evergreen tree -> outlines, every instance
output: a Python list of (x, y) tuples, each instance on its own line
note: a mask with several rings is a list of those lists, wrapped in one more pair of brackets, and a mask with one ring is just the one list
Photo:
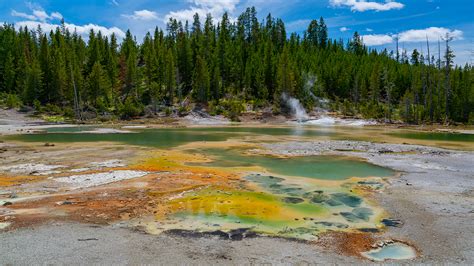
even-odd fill
[(105, 112), (105, 108), (109, 106), (111, 93), (110, 88), (110, 84), (107, 79), (107, 75), (102, 66), (99, 62), (96, 62), (93, 67), (88, 79), (88, 87), (89, 97), (93, 102), (93, 104), (97, 106)]
[(414, 49), (412, 53), (411, 59), (411, 63), (416, 66), (420, 65), (419, 64), (419, 57), (420, 55), (418, 51), (416, 50), (418, 49)]
[(12, 52), (8, 52), (6, 56), (5, 61), (3, 68), (3, 77), (2, 90), (9, 93), (15, 93), (15, 69), (14, 58), (11, 53)]
[(295, 72), (294, 74), (292, 63), (290, 59), (287, 46), (285, 47), (280, 57), (277, 72), (277, 88), (274, 94), (274, 101), (278, 103), (283, 94), (290, 96), (294, 96), (296, 87)]
[(321, 17), (319, 23), (318, 37), (319, 41), (318, 42), (321, 47), (325, 48), (327, 44), (328, 40), (328, 38), (327, 27), (323, 18), (324, 17)]
[(394, 51), (370, 49), (365, 47), (361, 36), (356, 32), (346, 45), (342, 39), (329, 39), (325, 19), (312, 20), (302, 36), (296, 33), (287, 34), (284, 22), (268, 13), (264, 21), (258, 21), (256, 8), (247, 9), (233, 22), (225, 12), (217, 24), (209, 14), (202, 25), (200, 16), (196, 14), (190, 23), (170, 18), (165, 32), (158, 28), (146, 35), (142, 42), (138, 43), (129, 30), (122, 41), (114, 35), (106, 36), (101, 32), (90, 31), (86, 44), (77, 32), (69, 32), (64, 21), (55, 29), (46, 33), (39, 27), (33, 31), (25, 27), (17, 29), (7, 24), (0, 26), (0, 95), (17, 94), (26, 105), (48, 104), (75, 110), (76, 117), (80, 119), (83, 109), (107, 112), (124, 117), (138, 116), (144, 106), (151, 106), (147, 110), (158, 111), (159, 102), (176, 106), (176, 99), (182, 107), (188, 105), (190, 97), (204, 108), (211, 99), (216, 104), (236, 106), (232, 114), (238, 114), (243, 102), (259, 107), (271, 106), (279, 108), (282, 94), (297, 98), (309, 109), (317, 105), (316, 97), (328, 98), (334, 111), (373, 118), (402, 119), (408, 123), (437, 122), (452, 122), (469, 123), (474, 121), (474, 102), (473, 69), (472, 65), (454, 66), (449, 36), (445, 36), (446, 48), (444, 57), (439, 43), (437, 63), (429, 50), (426, 56), (415, 50), (408, 56), (406, 49), (400, 54)]
[(191, 46), (190, 46), (188, 34), (183, 30), (178, 33), (177, 48), (177, 64), (180, 82), (183, 89), (183, 93), (186, 94), (191, 90), (192, 84), (192, 71), (193, 67)]
[(166, 93), (167, 103), (171, 105), (174, 103), (174, 99), (176, 92), (176, 71), (174, 61), (173, 52), (169, 48), (167, 54), (166, 52), (165, 65), (167, 66), (165, 70), (165, 78), (164, 82), (165, 88)]
[(35, 58), (33, 58), (31, 63), (26, 72), (26, 81), (24, 94), (24, 98), (25, 102), (31, 104), (38, 100), (42, 92), (42, 80), (43, 76), (38, 60)]
[(210, 84), (208, 69), (207, 65), (203, 58), (199, 55), (198, 55), (196, 59), (196, 64), (193, 77), (193, 90), (195, 94), (195, 97), (198, 103), (204, 104), (207, 103), (208, 99)]
[(121, 81), (126, 98), (131, 94), (136, 97), (138, 97), (137, 84), (138, 73), (137, 70), (137, 49), (135, 40), (132, 36), (130, 31), (127, 31), (126, 36), (122, 44), (121, 49), (121, 70), (122, 74), (121, 77)]

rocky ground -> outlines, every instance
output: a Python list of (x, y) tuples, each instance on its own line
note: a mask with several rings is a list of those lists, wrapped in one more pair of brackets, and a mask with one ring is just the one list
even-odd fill
[(385, 234), (386, 238), (410, 240), (419, 250), (422, 255), (415, 261), (426, 263), (457, 263), (470, 264), (474, 263), (474, 199), (474, 153), (470, 152), (455, 151), (415, 145), (385, 144), (351, 141), (323, 141), (319, 142), (294, 142), (266, 145), (267, 152), (282, 155), (296, 155), (301, 156), (308, 155), (331, 154), (345, 155), (362, 158), (378, 165), (392, 168), (402, 173), (400, 177), (388, 179), (391, 184), (383, 193), (376, 195), (377, 201), (391, 214), (392, 218), (402, 221), (404, 226), (390, 228)]
[[(65, 210), (76, 205), (83, 208), (66, 221), (56, 219), (41, 221), (25, 221), (24, 226), (0, 233), (0, 264), (164, 264), (351, 264), (368, 262), (357, 256), (348, 256), (347, 250), (361, 241), (370, 241), (355, 237), (334, 235), (322, 236), (320, 244), (266, 237), (245, 238), (239, 242), (217, 236), (172, 234), (148, 235), (139, 230), (128, 228), (127, 224), (119, 222), (108, 222), (112, 215), (99, 221), (83, 214), (92, 208), (102, 215), (111, 209), (126, 208), (125, 212), (138, 215), (149, 212), (148, 207), (149, 202), (143, 200), (143, 186), (172, 190), (184, 185), (193, 186), (200, 184), (200, 180), (177, 178), (160, 183), (166, 177), (155, 174), (138, 181), (122, 179), (134, 191), (126, 195), (118, 193), (118, 186), (113, 186), (116, 190), (94, 189), (86, 193), (71, 191), (63, 191), (61, 187), (42, 186), (40, 194), (61, 192), (74, 194), (69, 197), (60, 198)], [(408, 241), (419, 250), (420, 256), (413, 262), (422, 263), (451, 263), (474, 264), (474, 153), (414, 145), (378, 143), (355, 141), (320, 141), (316, 142), (287, 142), (267, 144), (255, 152), (289, 156), (331, 154), (355, 157), (402, 172), (401, 176), (387, 179), (390, 184), (382, 193), (375, 193), (375, 198), (390, 214), (392, 218), (403, 223), (395, 227), (391, 227), (376, 238)], [(49, 147), (39, 143), (24, 146), (8, 143), (0, 143), (0, 171), (33, 176), (48, 185), (47, 176), (62, 176), (60, 172), (75, 176), (103, 172), (104, 185), (111, 177), (116, 178), (111, 169), (118, 170), (137, 153), (147, 149), (125, 149), (119, 145), (99, 145), (92, 147), (83, 147), (79, 144), (63, 144)], [(0, 134), (17, 134), (39, 129), (45, 126), (43, 121), (10, 111), (0, 110)], [(0, 182), (29, 183), (21, 190), (28, 193), (30, 179), (11, 180), (0, 176)], [(57, 203), (54, 198), (50, 200), (37, 200), (36, 205), (50, 204), (56, 208)], [(15, 201), (16, 194), (0, 188), (0, 197), (9, 196)], [(22, 165), (21, 169), (7, 168), (12, 165)], [(342, 253), (339, 245), (345, 245)], [(176, 184), (168, 181), (176, 179)]]
[(24, 113), (11, 109), (4, 109), (0, 107), (0, 135), (7, 135), (16, 134), (29, 133), (46, 128), (57, 127), (61, 127), (76, 126), (62, 123), (47, 122), (40, 118), (34, 116), (32, 112), (28, 112)]
[(287, 264), (306, 265), (315, 263), (326, 264), (342, 263), (349, 264), (361, 262), (358, 258), (341, 255), (314, 245), (294, 241), (264, 237), (248, 238), (238, 241), (224, 240), (215, 236), (193, 237), (170, 234), (150, 235), (139, 232), (112, 226), (99, 227), (80, 224), (61, 224), (44, 225), (38, 228), (34, 228), (0, 234), (0, 263), (28, 265), (35, 264), (93, 264), (112, 265), (135, 264), (186, 265), (194, 264), (203, 265), (216, 264), (237, 265), (266, 264), (278, 265)]

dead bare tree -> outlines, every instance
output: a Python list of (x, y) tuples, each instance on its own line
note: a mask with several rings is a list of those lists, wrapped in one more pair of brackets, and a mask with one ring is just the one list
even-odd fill
[(445, 41), (446, 47), (444, 59), (445, 59), (445, 117), (445, 122), (448, 122), (450, 114), (449, 110), (450, 106), (451, 89), (450, 84), (450, 75), (452, 64), (453, 64), (454, 54), (449, 45), (449, 42), (453, 40), (453, 36), (452, 38), (449, 33), (446, 33), (445, 37), (442, 39)]
[(396, 42), (396, 61), (399, 62), (400, 62), (399, 46), (399, 36), (397, 33), (394, 38)]
[(82, 120), (82, 117), (80, 108), (79, 97), (75, 81), (72, 68), (71, 69), (71, 78), (73, 86), (74, 94), (74, 108), (75, 116), (76, 120)]
[(427, 81), (427, 85), (429, 93), (430, 110), (429, 111), (430, 118), (431, 124), (433, 121), (434, 112), (433, 105), (433, 92), (431, 84), (432, 83), (430, 77), (431, 65), (431, 61), (430, 48), (428, 36), (426, 36), (427, 47), (428, 57), (428, 62)]
[(425, 62), (425, 58), (424, 53), (423, 44), (421, 44), (421, 52), (423, 60), (422, 59), (421, 66), (421, 74), (422, 86), (423, 108), (423, 112), (425, 112), (427, 105), (426, 95), (427, 87), (427, 77), (426, 73), (427, 71)]

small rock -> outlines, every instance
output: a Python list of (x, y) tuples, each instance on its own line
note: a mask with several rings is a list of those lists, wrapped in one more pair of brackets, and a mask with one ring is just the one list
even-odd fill
[(86, 238), (82, 239), (78, 239), (78, 241), (97, 241), (100, 239), (94, 238)]
[(382, 149), (377, 152), (380, 154), (393, 153), (393, 151), (388, 149)]
[(74, 204), (74, 202), (68, 201), (64, 201), (62, 202), (61, 202), (57, 205), (70, 205)]
[(9, 206), (13, 204), (14, 203), (10, 202), (7, 201), (3, 203), (3, 206)]
[(401, 220), (392, 218), (385, 218), (384, 220), (383, 218), (381, 222), (386, 226), (396, 227), (400, 227), (403, 226), (403, 222)]

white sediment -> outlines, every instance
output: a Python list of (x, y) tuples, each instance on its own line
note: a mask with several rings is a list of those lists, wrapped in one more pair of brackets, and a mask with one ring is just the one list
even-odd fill
[(10, 223), (8, 222), (0, 222), (0, 230), (5, 229), (9, 226), (10, 226)]
[(122, 129), (144, 129), (148, 127), (144, 125), (129, 125), (127, 126), (122, 126)]
[(185, 117), (184, 118), (194, 125), (226, 125), (231, 123), (230, 120), (229, 120), (222, 116), (215, 116), (203, 117), (190, 114)]
[(121, 162), (123, 161), (113, 159), (111, 160), (109, 160), (101, 162), (92, 162), (88, 164), (96, 168), (107, 168), (122, 167), (126, 165)]
[(84, 172), (92, 169), (88, 168), (84, 167), (85, 168), (81, 168), (71, 169), (70, 172), (78, 173), (80, 172)]
[(80, 132), (82, 133), (86, 133), (103, 134), (118, 134), (133, 133), (132, 131), (126, 130), (117, 129), (111, 128), (95, 128), (95, 129), (83, 131)]
[(50, 165), (42, 164), (28, 163), (24, 163), (26, 164), (21, 164), (5, 166), (0, 167), (0, 171), (2, 171), (19, 174), (20, 173), (38, 175), (46, 175), (51, 174), (60, 173), (60, 171), (52, 171), (59, 168), (63, 168), (65, 166), (59, 165)]
[(119, 170), (113, 171), (99, 173), (79, 175), (75, 175), (64, 177), (54, 179), (55, 181), (71, 185), (71, 187), (76, 189), (81, 188), (85, 188), (97, 186), (119, 181), (124, 180), (145, 176), (149, 173), (142, 171), (124, 170)]
[(324, 115), (318, 118), (311, 118), (311, 117), (304, 121), (300, 122), (299, 123), (303, 125), (307, 125), (328, 126), (358, 126), (375, 125), (378, 123), (377, 122), (373, 120), (355, 119), (343, 119), (326, 115)]

